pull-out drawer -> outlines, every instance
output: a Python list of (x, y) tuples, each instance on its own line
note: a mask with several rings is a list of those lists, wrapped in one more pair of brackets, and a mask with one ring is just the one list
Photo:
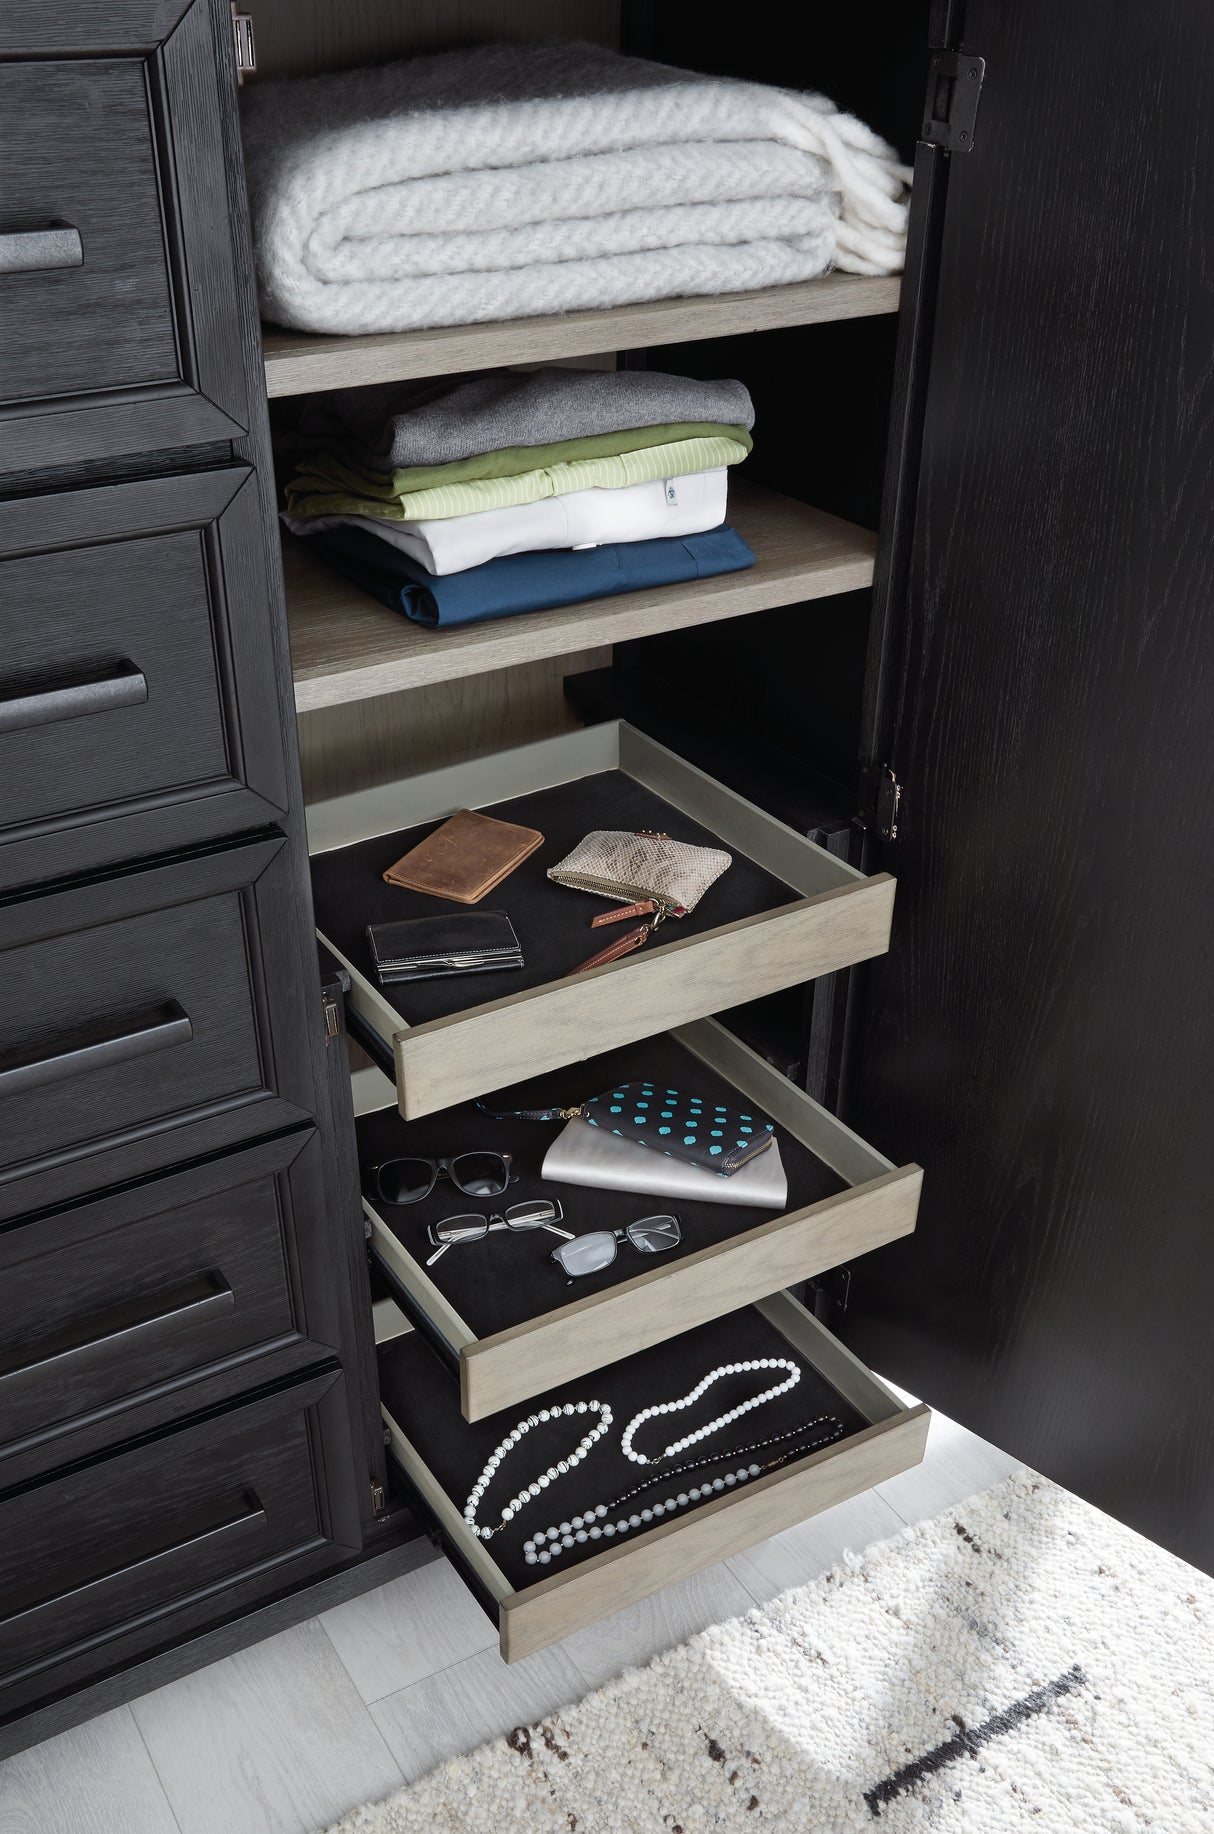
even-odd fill
[[(911, 1232), (915, 1223), (922, 1174), (916, 1166), (895, 1167), (721, 1026), (705, 1019), (492, 1098), (492, 1108), (568, 1105), (609, 1088), (648, 1079), (736, 1110), (756, 1109), (776, 1123), (776, 1144), (789, 1190), (783, 1206), (759, 1208), (541, 1180), (544, 1157), (564, 1123), (495, 1121), (473, 1102), (409, 1124), (400, 1119), (389, 1080), (373, 1069), (355, 1073), (358, 1138), (373, 1256), (398, 1302), (460, 1378), (460, 1411), (474, 1422)], [(460, 1210), (482, 1213), (539, 1196), (560, 1199), (568, 1231), (619, 1230), (654, 1211), (675, 1211), (683, 1236), (676, 1250), (644, 1257), (624, 1243), (606, 1269), (570, 1282), (550, 1258), (554, 1236), (498, 1233), (444, 1252), (431, 1267), (430, 1225)], [(445, 1158), (486, 1149), (510, 1154), (517, 1181), (503, 1199), (468, 1199), (442, 1178), (429, 1197), (412, 1205), (387, 1204), (380, 1198), (374, 1168), (395, 1157)], [(641, 1172), (662, 1156), (634, 1146)]]
[(0, 1217), (20, 1214), (311, 1118), (314, 1101), (305, 1024), (320, 1023), (319, 991), (315, 1009), (302, 1002), (292, 974), (293, 876), (285, 841), (275, 837), (9, 903), (0, 914)]
[(258, 1379), (253, 1355), (294, 1348), (294, 1361), (315, 1360), (335, 1347), (324, 1281), (326, 1214), (318, 1136), (310, 1130), (287, 1135), (61, 1210), (0, 1232), (0, 1281), (6, 1319), (0, 1356), (0, 1483), (10, 1457), (43, 1439), (62, 1463), (62, 1435), (105, 1416), (109, 1437), (115, 1437), (129, 1410), (154, 1389), (159, 1395), (229, 1364), (240, 1364), (245, 1387)]
[(0, 472), (233, 437), (248, 425), (220, 116), (216, 107), (216, 60), (228, 55), (212, 31), (219, 14), (203, 0), (129, 0), (119, 9), (71, 5), (50, 9), (36, 0), (6, 0), (0, 19), (0, 316), (3, 327)]
[[(512, 1662), (904, 1470), (922, 1459), (930, 1415), (924, 1406), (905, 1407), (789, 1295), (780, 1294), (535, 1399), (531, 1413), (594, 1400), (612, 1408), (612, 1428), (576, 1467), (547, 1482), (490, 1541), (476, 1538), (464, 1517), (465, 1504), (489, 1458), (516, 1422), (513, 1414), (471, 1425), (461, 1420), (456, 1385), (417, 1331), (409, 1331), (379, 1348), (381, 1396), (393, 1456), (460, 1573), (500, 1627), (502, 1655)], [(669, 1460), (643, 1467), (623, 1456), (622, 1435), (637, 1411), (685, 1398), (709, 1372), (727, 1364), (774, 1358), (790, 1359), (801, 1373), (797, 1385)], [(505, 1456), (478, 1506), (478, 1523), (494, 1526), (504, 1504), (572, 1450), (599, 1418), (590, 1412), (537, 1422)], [(786, 1379), (783, 1369), (761, 1368), (723, 1376), (688, 1409), (650, 1418), (636, 1431), (634, 1449), (655, 1457), (669, 1443)], [(563, 1526), (575, 1545), (544, 1544), (550, 1560), (528, 1563), (525, 1544), (541, 1529)], [(613, 1505), (602, 1518), (593, 1513), (599, 1502)], [(755, 1462), (761, 1474), (737, 1480)], [(720, 1478), (720, 1489), (691, 1495)]]
[(246, 467), (0, 502), (0, 872), (0, 890), (265, 825), (279, 819), (287, 803), (256, 480)]
[[(401, 1112), (412, 1118), (879, 954), (888, 946), (894, 886), (888, 874), (868, 879), (623, 722), (608, 723), (311, 807), (309, 825), (316, 916), (322, 938), (351, 971), (351, 1004), (375, 1033), (394, 1048)], [(365, 933), (369, 924), (466, 908), (383, 883), (383, 871), (442, 820), (466, 805), (543, 832), (544, 844), (483, 901), (510, 914), (525, 957), (524, 968), (379, 987)], [(666, 922), (640, 952), (593, 970), (570, 973), (620, 932), (590, 928), (593, 916), (619, 906), (548, 881), (545, 873), (593, 829), (650, 830), (731, 852), (733, 862), (688, 916)]]
[(330, 1368), (282, 1390), (160, 1436), (137, 1440), (99, 1461), (83, 1463), (0, 1498), (0, 1713), (15, 1710), (98, 1669), (100, 1652), (115, 1662), (239, 1606), (253, 1585), (264, 1596), (275, 1571), (283, 1585), (357, 1545), (357, 1525), (350, 1522), (352, 1475), (340, 1372)]

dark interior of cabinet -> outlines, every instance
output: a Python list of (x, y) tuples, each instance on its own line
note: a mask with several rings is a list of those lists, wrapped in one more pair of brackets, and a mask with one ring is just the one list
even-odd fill
[[(758, 481), (873, 530), (877, 527), (892, 385), (896, 322), (888, 315), (649, 350), (639, 361), (696, 376), (739, 375), (756, 401), (755, 445), (746, 473)], [(660, 695), (670, 688), (695, 697), (706, 717), (728, 717), (758, 741), (781, 748), (792, 762), (831, 779), (854, 803), (871, 594), (862, 592), (762, 612), (747, 620), (744, 644), (736, 622), (660, 635), (616, 647), (615, 669)], [(726, 0), (634, 0), (623, 8), (623, 48), (663, 61), (772, 84), (793, 84), (825, 93), (887, 138), (910, 164), (919, 131), (929, 0), (877, 0), (837, 17), (820, 8), (787, 29), (740, 29), (737, 8)]]

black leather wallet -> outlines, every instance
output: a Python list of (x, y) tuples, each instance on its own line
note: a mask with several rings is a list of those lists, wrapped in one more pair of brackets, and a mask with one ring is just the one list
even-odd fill
[(507, 913), (499, 909), (398, 920), (369, 926), (366, 933), (380, 984), (384, 984), (503, 969), (520, 968), (525, 964), (518, 939)]

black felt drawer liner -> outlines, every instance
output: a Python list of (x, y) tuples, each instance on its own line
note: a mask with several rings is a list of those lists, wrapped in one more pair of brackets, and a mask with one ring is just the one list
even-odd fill
[[(493, 1120), (471, 1102), (407, 1124), (394, 1106), (361, 1117), (356, 1125), (367, 1196), (410, 1255), (422, 1265), (433, 1250), (425, 1235), (429, 1223), (464, 1210), (485, 1214), (532, 1195), (556, 1196), (566, 1208), (566, 1226), (577, 1234), (599, 1228), (616, 1228), (655, 1211), (676, 1210), (684, 1230), (681, 1247), (659, 1257), (644, 1257), (622, 1244), (612, 1267), (570, 1283), (548, 1256), (559, 1240), (546, 1231), (524, 1236), (490, 1235), (473, 1245), (452, 1248), (426, 1273), (477, 1336), (482, 1338), (757, 1227), (783, 1211), (660, 1198), (540, 1180), (543, 1155), (566, 1123)], [(666, 1033), (482, 1098), (488, 1107), (571, 1105), (627, 1080), (649, 1079), (745, 1108), (750, 1100)], [(371, 1167), (390, 1158), (411, 1155), (439, 1158), (472, 1149), (510, 1152), (519, 1180), (501, 1200), (466, 1198), (444, 1177), (427, 1200), (412, 1206), (389, 1206), (378, 1199)], [(778, 1124), (776, 1134), (789, 1183), (788, 1212), (846, 1189), (846, 1182)]]
[[(803, 1379), (793, 1389), (699, 1443), (705, 1455), (766, 1437), (827, 1412), (837, 1416), (850, 1436), (871, 1424), (827, 1382), (755, 1308), (745, 1308), (491, 1418), (471, 1425), (460, 1416), (457, 1384), (416, 1331), (380, 1348), (380, 1391), (385, 1407), (461, 1514), (468, 1494), (488, 1457), (517, 1421), (545, 1406), (594, 1398), (611, 1406), (615, 1418), (610, 1432), (571, 1473), (557, 1478), (484, 1547), (515, 1589), (576, 1568), (573, 1555), (544, 1567), (525, 1564), (522, 1545), (534, 1531), (609, 1500), (640, 1483), (647, 1472), (620, 1452), (621, 1434), (634, 1413), (647, 1406), (684, 1396), (716, 1365), (758, 1357), (786, 1356), (800, 1365)], [(578, 1443), (591, 1424), (589, 1415), (534, 1427), (502, 1464), (482, 1504), (479, 1520), (492, 1526), (505, 1502)], [(647, 1422), (638, 1432), (636, 1446), (648, 1454), (784, 1378), (781, 1371), (757, 1371), (721, 1379), (688, 1410)], [(636, 1535), (586, 1544), (589, 1556), (617, 1546), (625, 1549)], [(657, 1470), (651, 1495), (662, 1501), (669, 1492)], [(696, 1480), (688, 1474), (669, 1482), (677, 1492)], [(629, 1503), (627, 1514), (644, 1506), (642, 1499)], [(711, 1476), (730, 1467), (711, 1466)]]
[[(622, 932), (614, 927), (592, 931), (591, 919), (610, 907), (609, 901), (551, 883), (545, 874), (592, 829), (656, 830), (683, 842), (720, 848), (720, 839), (622, 771), (600, 772), (538, 792), (487, 806), (483, 812), (539, 830), (545, 843), (476, 908), (507, 910), (514, 924), (526, 961), (523, 969), (391, 986), (384, 994), (413, 1026), (559, 979)], [(439, 825), (434, 821), (314, 856), (311, 862), (316, 919), (319, 929), (374, 987), (378, 982), (365, 933), (368, 924), (450, 911), (465, 912), (469, 907), (383, 883), (382, 872)], [(693, 914), (660, 926), (645, 951), (795, 902), (801, 895), (730, 847), (734, 863), (711, 887)]]

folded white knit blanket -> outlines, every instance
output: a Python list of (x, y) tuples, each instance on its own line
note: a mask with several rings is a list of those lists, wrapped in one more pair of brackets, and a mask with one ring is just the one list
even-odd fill
[(820, 96), (685, 72), (582, 43), (548, 41), (441, 53), (369, 69), (249, 85), (242, 93), (243, 130), (263, 312), (274, 322), (310, 331), (357, 333), (476, 322), (682, 295), (727, 292), (815, 277), (835, 266), (859, 273), (892, 274), (903, 267), (909, 172), (873, 132)]

